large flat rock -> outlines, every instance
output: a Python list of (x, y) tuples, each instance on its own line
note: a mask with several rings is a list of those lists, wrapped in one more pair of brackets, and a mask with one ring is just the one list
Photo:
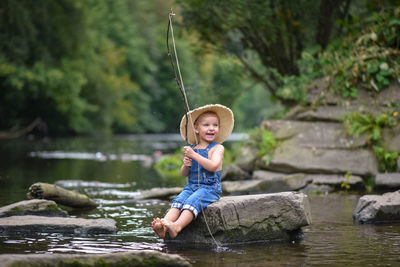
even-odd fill
[(375, 186), (379, 188), (390, 188), (395, 189), (400, 188), (400, 173), (378, 173), (375, 178)]
[(275, 150), (273, 158), (267, 166), (262, 159), (260, 167), (263, 169), (281, 172), (292, 173), (296, 172), (311, 173), (320, 173), (343, 174), (349, 172), (356, 175), (365, 176), (377, 174), (377, 159), (372, 151), (364, 149), (350, 149), (352, 150), (336, 149), (308, 148), (297, 146), (290, 139), (280, 144)]
[(300, 147), (334, 149), (344, 149), (362, 147), (366, 145), (366, 138), (363, 136), (356, 138), (347, 135), (343, 127), (342, 123), (326, 122), (310, 122), (302, 121), (280, 120), (274, 120), (262, 123), (267, 126), (267, 128), (273, 132), (276, 139), (280, 140), (291, 139), (291, 144)]
[(360, 198), (358, 202), (356, 207), (353, 212), (353, 220), (358, 223), (379, 223), (396, 222), (400, 222), (400, 190), (390, 193), (386, 193), (382, 195), (366, 195)]
[(296, 114), (293, 118), (297, 120), (318, 121), (323, 121), (342, 122), (347, 114), (357, 112), (365, 112), (363, 111), (371, 112), (375, 116), (379, 116), (383, 112), (387, 111), (389, 108), (383, 107), (370, 105), (366, 106), (349, 105), (345, 106), (321, 106), (303, 111)]
[(311, 224), (311, 214), (308, 199), (305, 194), (293, 192), (281, 192), (283, 193), (234, 196), (222, 197), (219, 201), (208, 206), (204, 211), (204, 217), (201, 213), (197, 219), (187, 226), (176, 238), (172, 240), (167, 237), (165, 242), (176, 242), (193, 243), (214, 244), (210, 232), (219, 244), (229, 244), (253, 242), (288, 241), (298, 238), (301, 236), (301, 227)]
[(85, 219), (81, 218), (49, 217), (29, 215), (25, 216), (15, 216), (0, 218), (0, 235), (32, 234), (43, 233), (55, 233), (79, 235), (102, 234), (112, 234), (116, 232), (116, 222), (112, 219)]
[(3, 217), (19, 215), (34, 215), (56, 217), (65, 217), (69, 214), (67, 212), (59, 208), (54, 201), (39, 199), (33, 199), (31, 200), (27, 200), (14, 203), (6, 206), (0, 207), (0, 217)]
[[(274, 193), (288, 191), (298, 191), (304, 189), (307, 191), (319, 190), (320, 186), (330, 186), (328, 191), (332, 191), (336, 188), (340, 188), (343, 186), (350, 186), (350, 188), (362, 188), (365, 186), (362, 178), (355, 175), (351, 175), (347, 176), (343, 174), (318, 174), (298, 173), (288, 174), (268, 171), (260, 170), (253, 171), (253, 179), (249, 180), (225, 181), (221, 182), (222, 190), (224, 194), (237, 195), (263, 193)], [(327, 189), (328, 187), (320, 187)]]
[(272, 172), (261, 170), (257, 170), (253, 172), (253, 176), (251, 180), (228, 181), (224, 181), (221, 183), (222, 189), (224, 193), (233, 194), (244, 194), (267, 193), (272, 193), (288, 191), (293, 191), (298, 190), (305, 187), (309, 183), (313, 181), (305, 175), (300, 173), (298, 174), (288, 174)]
[(32, 267), (40, 267), (45, 266), (49, 267), (64, 266), (86, 267), (93, 266), (109, 266), (120, 267), (131, 266), (144, 267), (151, 266), (188, 267), (192, 265), (181, 256), (174, 254), (169, 254), (156, 251), (143, 250), (141, 251), (135, 251), (120, 253), (98, 254), (85, 255), (79, 254), (77, 255), (65, 254), (6, 254), (0, 255), (0, 267), (13, 267), (17, 266)]

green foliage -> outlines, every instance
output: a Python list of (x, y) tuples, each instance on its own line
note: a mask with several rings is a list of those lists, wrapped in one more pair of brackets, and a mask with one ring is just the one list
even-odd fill
[(370, 176), (368, 177), (367, 177), (365, 181), (364, 180), (365, 184), (366, 193), (372, 193), (375, 185), (375, 176)]
[(400, 153), (398, 152), (391, 152), (384, 149), (383, 147), (379, 146), (373, 146), (373, 150), (378, 159), (379, 165), (378, 167), (381, 172), (387, 171), (390, 172), (395, 172), (397, 169), (397, 158), (399, 157)]
[(263, 156), (266, 162), (264, 164), (268, 165), (272, 159), (273, 153), (274, 150), (277, 145), (277, 142), (272, 132), (267, 130), (258, 128), (253, 128), (249, 133), (249, 139), (253, 141), (255, 146), (258, 148), (258, 152), (257, 156), (260, 160)]
[(243, 85), (247, 87), (234, 102), (232, 109), (235, 115), (235, 131), (246, 131), (247, 129), (251, 129), (261, 124), (262, 121), (272, 118), (279, 118), (284, 111), (284, 107), (279, 103), (277, 101), (273, 102), (271, 98), (271, 94), (260, 84), (249, 81), (244, 81)]
[(392, 127), (398, 124), (393, 114), (387, 113), (385, 112), (380, 115), (376, 117), (370, 112), (363, 113), (355, 112), (345, 116), (344, 125), (348, 133), (357, 137), (362, 134), (366, 134), (367, 142), (370, 143), (379, 143), (381, 140), (381, 132), (384, 127)]
[(182, 175), (181, 173), (182, 159), (182, 152), (181, 150), (177, 150), (174, 154), (167, 155), (162, 157), (154, 166), (155, 169), (161, 176), (169, 185), (182, 186), (186, 181)]
[(398, 17), (400, 7), (384, 9), (380, 13), (375, 13), (366, 20), (367, 26), (359, 33), (349, 36), (331, 44), (328, 49), (319, 55), (322, 64), (321, 75), (328, 76), (334, 81), (333, 86), (333, 90), (339, 93), (345, 98), (349, 97), (356, 98), (358, 88), (361, 87), (374, 91), (379, 91), (383, 88), (388, 86), (392, 81), (400, 79), (400, 64), (399, 44), (400, 27)]
[(399, 50), (400, 42), (399, 38), (400, 34), (400, 29), (398, 15), (400, 12), (400, 8), (396, 7), (390, 7), (368, 16), (365, 20), (360, 20), (351, 27), (355, 29), (361, 28), (361, 30), (354, 31), (347, 36), (330, 43), (324, 51), (320, 46), (312, 46), (302, 51), (301, 56), (297, 62), (299, 69), (300, 75), (296, 76), (281, 76), (282, 84), (277, 91), (277, 95), (282, 99), (298, 102), (302, 102), (306, 94), (309, 82), (318, 77), (328, 77), (332, 84), (332, 90), (338, 93), (344, 98), (358, 98), (358, 88), (362, 87), (369, 90), (376, 92), (386, 87), (392, 82), (396, 80), (400, 81), (400, 55)]
[(372, 147), (374, 152), (377, 157), (380, 171), (395, 171), (397, 167), (397, 159), (400, 153), (396, 152), (391, 152), (384, 149), (382, 145), (382, 131), (384, 127), (388, 128), (396, 126), (397, 122), (396, 118), (398, 114), (397, 112), (385, 112), (376, 117), (370, 112), (362, 114), (362, 113), (355, 112), (346, 116), (344, 121), (344, 125), (348, 133), (357, 137), (365, 133), (367, 139), (367, 143)]
[(341, 184), (341, 188), (347, 190), (349, 190), (351, 187), (349, 183), (352, 177), (351, 174), (351, 172), (347, 172), (344, 177), (345, 177), (345, 181)]
[[(167, 14), (171, 1), (134, 2), (130, 1), (96, 0), (81, 1), (63, 0), (57, 1), (43, 0), (38, 2), (5, 0), (0, 2), (0, 42), (0, 85), (2, 89), (0, 99), (0, 128), (22, 127), (40, 116), (47, 125), (50, 134), (133, 132), (155, 132), (176, 131), (183, 108), (181, 96), (171, 73), (170, 63), (165, 51), (165, 38)], [(189, 48), (189, 44), (177, 28), (176, 39), (180, 55), (181, 68), (185, 70), (185, 81), (191, 82), (196, 75), (195, 58)]]

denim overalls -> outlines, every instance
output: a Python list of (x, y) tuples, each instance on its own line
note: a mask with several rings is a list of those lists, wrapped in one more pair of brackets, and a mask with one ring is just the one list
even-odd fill
[[(188, 183), (183, 190), (172, 202), (171, 208), (179, 208), (181, 211), (185, 209), (190, 210), (194, 214), (194, 218), (197, 218), (198, 214), (206, 207), (212, 203), (218, 201), (222, 193), (221, 188), (220, 179), (221, 171), (211, 172), (205, 169), (194, 160), (193, 159), (188, 179)], [(203, 157), (208, 158), (208, 153), (211, 148), (215, 146), (218, 142), (212, 142), (204, 149), (193, 149), (198, 153)], [(200, 175), (198, 175), (198, 171), (200, 171)], [(193, 148), (194, 145), (190, 146)]]

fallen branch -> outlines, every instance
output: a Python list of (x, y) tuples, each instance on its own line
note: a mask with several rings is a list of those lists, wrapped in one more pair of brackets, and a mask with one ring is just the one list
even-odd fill
[(18, 129), (17, 131), (17, 127), (13, 127), (11, 130), (7, 131), (0, 131), (0, 139), (12, 139), (20, 137), (30, 132), (37, 127), (43, 132), (47, 132), (47, 126), (44, 121), (40, 118), (36, 118), (33, 122), (26, 127), (22, 129)]
[(28, 199), (43, 199), (52, 200), (59, 204), (75, 208), (94, 208), (98, 205), (91, 199), (87, 196), (83, 194), (78, 193), (74, 191), (68, 190), (58, 186), (52, 184), (44, 183), (36, 183), (31, 185), (27, 194)]

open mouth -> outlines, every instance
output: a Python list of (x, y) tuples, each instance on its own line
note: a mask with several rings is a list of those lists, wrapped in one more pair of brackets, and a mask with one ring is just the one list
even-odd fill
[(216, 135), (213, 133), (208, 133), (206, 135), (208, 138), (212, 138)]

